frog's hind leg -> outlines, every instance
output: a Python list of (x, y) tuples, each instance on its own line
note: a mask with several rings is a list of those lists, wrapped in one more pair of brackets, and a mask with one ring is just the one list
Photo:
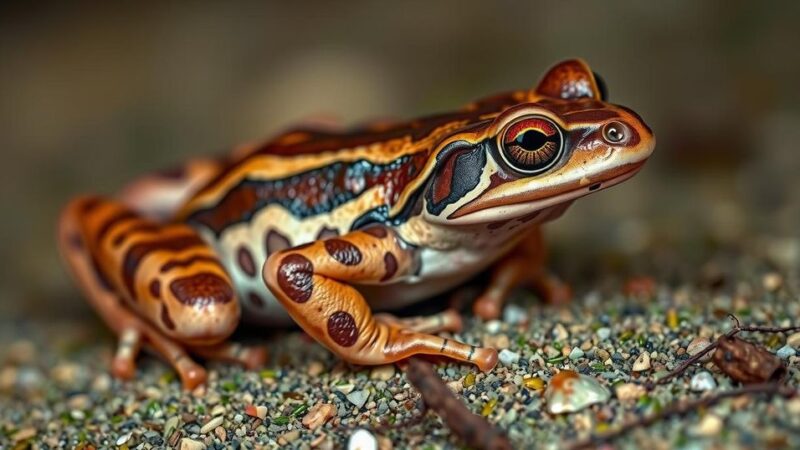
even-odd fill
[[(372, 316), (369, 306), (362, 295), (351, 283), (385, 283), (413, 273), (416, 263), (413, 251), (390, 230), (379, 225), (361, 231), (355, 231), (340, 237), (315, 241), (309, 244), (277, 252), (269, 257), (263, 269), (263, 276), (269, 288), (297, 323), (310, 335), (343, 359), (354, 364), (375, 365), (391, 363), (417, 354), (440, 355), (476, 365), (486, 372), (496, 366), (497, 350), (478, 347), (411, 329), (401, 321)], [(437, 328), (425, 323), (420, 329)]]
[(74, 200), (62, 213), (59, 228), (60, 249), (74, 276), (101, 317), (120, 337), (119, 347), (112, 363), (112, 373), (121, 378), (131, 378), (135, 371), (135, 359), (141, 344), (148, 345), (173, 365), (187, 388), (192, 388), (205, 381), (206, 371), (188, 356), (187, 348), (217, 345), (226, 339), (237, 325), (240, 313), (230, 280), (213, 252), (194, 230), (182, 225), (163, 225), (141, 216), (118, 202), (91, 197)]
[(545, 267), (546, 251), (542, 237), (541, 229), (537, 227), (507, 256), (498, 263), (493, 270), (489, 284), (473, 305), (473, 312), (478, 316), (486, 320), (496, 319), (501, 315), (503, 306), (506, 300), (517, 286), (524, 284), (531, 284), (548, 303), (558, 304), (568, 302), (571, 297), (571, 289)]
[(151, 218), (164, 220), (172, 217), (183, 203), (194, 193), (217, 175), (223, 167), (223, 162), (210, 159), (196, 159), (174, 169), (158, 172), (140, 177), (124, 187), (119, 195), (122, 202), (139, 213)]

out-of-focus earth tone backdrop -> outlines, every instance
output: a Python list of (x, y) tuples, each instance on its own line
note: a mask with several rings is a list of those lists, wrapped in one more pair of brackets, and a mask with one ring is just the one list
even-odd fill
[(613, 247), (631, 255), (657, 240), (667, 246), (684, 246), (689, 259), (701, 230), (708, 230), (711, 241), (754, 239), (767, 232), (774, 236), (797, 236), (800, 198), (800, 61), (798, 57), (800, 4), (796, 2), (514, 2), (319, 2), (244, 2), (138, 3), (125, 6), (84, 3), (0, 7), (0, 208), (4, 214), (0, 226), (0, 315), (5, 319), (88, 315), (90, 311), (66, 276), (55, 250), (54, 229), (59, 208), (72, 196), (84, 192), (113, 193), (137, 175), (258, 138), (308, 118), (333, 117), (347, 125), (378, 117), (410, 117), (454, 108), (485, 94), (533, 85), (549, 65), (567, 57), (582, 56), (605, 78), (613, 101), (634, 108), (653, 127), (658, 139), (657, 152), (640, 175), (626, 184), (579, 202), (548, 231), (555, 247), (581, 245), (591, 266), (591, 249)]
[[(166, 363), (143, 356), (135, 382), (112, 382), (106, 371), (115, 341), (68, 278), (58, 256), (54, 236), (59, 209), (75, 194), (92, 192), (111, 195), (136, 176), (270, 135), (297, 122), (323, 118), (349, 125), (376, 118), (411, 117), (453, 109), (484, 95), (533, 86), (548, 67), (565, 58), (582, 57), (606, 79), (612, 100), (638, 111), (657, 134), (657, 150), (642, 172), (627, 183), (576, 202), (563, 218), (547, 227), (553, 269), (575, 288), (573, 304), (548, 308), (527, 291), (518, 291), (504, 312), (504, 320), (485, 323), (468, 316), (459, 340), (503, 349), (500, 365), (487, 375), (460, 364), (439, 364), (438, 372), (468, 406), (505, 431), (517, 446), (548, 445), (554, 448), (650, 414), (675, 401), (721, 392), (737, 386), (710, 363), (700, 364), (650, 392), (631, 395), (634, 384), (664, 374), (684, 361), (695, 343), (715, 337), (731, 326), (724, 314), (735, 311), (744, 322), (786, 326), (800, 318), (800, 17), (800, 2), (693, 1), (452, 2), (434, 2), (138, 2), (125, 5), (94, 2), (0, 5), (0, 324), (0, 439), (22, 447), (32, 439), (50, 448), (97, 445), (145, 448), (184, 443), (194, 448), (289, 443), (299, 448), (343, 446), (356, 426), (372, 426), (384, 449), (391, 440), (397, 448), (436, 448), (460, 445), (434, 414), (406, 427), (418, 410), (417, 394), (391, 366), (368, 370), (347, 366), (296, 331), (249, 330), (251, 336), (267, 344), (273, 357), (263, 372), (212, 363), (207, 392), (185, 394)], [(800, 400), (743, 398), (637, 430), (619, 442), (621, 448), (688, 448), (702, 438), (705, 447), (779, 448), (800, 446)], [(548, 415), (542, 393), (556, 372), (570, 368), (615, 389), (616, 398), (567, 416)], [(800, 336), (761, 335), (748, 335), (782, 357), (789, 369), (786, 383), (797, 386)], [(322, 403), (333, 405), (336, 417), (314, 432), (299, 422)]]

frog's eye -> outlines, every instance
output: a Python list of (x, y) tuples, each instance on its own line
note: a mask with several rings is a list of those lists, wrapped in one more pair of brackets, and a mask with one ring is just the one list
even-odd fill
[(563, 149), (563, 140), (561, 132), (557, 125), (549, 119), (539, 116), (523, 118), (511, 124), (502, 135), (501, 145), (502, 149), (501, 154), (506, 163), (516, 170), (526, 174), (533, 174), (540, 173), (550, 168), (558, 161)]
[(603, 128), (602, 133), (603, 137), (608, 143), (613, 144), (619, 144), (623, 143), (627, 140), (630, 133), (625, 125), (620, 122), (614, 121), (606, 124)]

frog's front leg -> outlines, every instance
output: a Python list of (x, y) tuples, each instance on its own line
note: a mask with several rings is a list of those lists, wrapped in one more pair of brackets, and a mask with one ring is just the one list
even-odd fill
[[(352, 284), (376, 284), (392, 282), (413, 273), (415, 264), (413, 250), (399, 239), (392, 230), (381, 226), (375, 226), (361, 231), (355, 231), (341, 237), (322, 240), (276, 253), (270, 256), (263, 270), (264, 281), (296, 322), (310, 335), (344, 360), (355, 364), (374, 365), (390, 363), (418, 354), (441, 355), (477, 365), (481, 370), (488, 371), (494, 367), (498, 359), (496, 350), (468, 345), (457, 341), (413, 330), (401, 320), (372, 315), (370, 308), (362, 295)], [(430, 328), (430, 324), (425, 323), (422, 328)]]
[(518, 285), (529, 284), (543, 297), (546, 302), (556, 304), (568, 302), (571, 297), (571, 288), (545, 267), (546, 251), (542, 236), (541, 228), (535, 227), (511, 253), (497, 263), (493, 270), (489, 285), (473, 305), (473, 312), (478, 316), (486, 320), (497, 319), (501, 314), (504, 302)]
[(253, 367), (264, 361), (266, 354), (260, 349), (245, 349), (223, 342), (238, 324), (239, 308), (230, 279), (213, 251), (192, 228), (178, 224), (162, 224), (142, 216), (118, 202), (95, 197), (86, 197), (71, 202), (62, 214), (59, 227), (60, 249), (76, 279), (101, 317), (119, 336), (119, 348), (112, 362), (112, 373), (119, 378), (130, 379), (135, 375), (135, 360), (141, 345), (148, 345), (172, 364), (180, 376), (185, 387), (191, 389), (205, 381), (206, 371), (188, 356), (190, 352), (221, 359), (234, 360)]

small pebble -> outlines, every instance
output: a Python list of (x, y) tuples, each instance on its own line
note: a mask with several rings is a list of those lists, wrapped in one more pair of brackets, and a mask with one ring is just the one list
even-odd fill
[(503, 321), (510, 325), (514, 325), (523, 324), (528, 322), (528, 313), (524, 308), (514, 304), (509, 304), (504, 308), (503, 315)]
[(325, 403), (320, 403), (313, 406), (303, 418), (302, 420), (302, 424), (311, 430), (313, 430), (323, 425), (336, 414), (336, 409), (334, 405)]
[(377, 380), (388, 381), (394, 376), (395, 372), (395, 366), (392, 364), (382, 365), (373, 367), (370, 372), (370, 379)]
[(352, 384), (343, 384), (339, 385), (334, 385), (333, 389), (343, 394), (347, 395), (351, 393), (355, 388), (356, 387)]
[(500, 332), (502, 326), (502, 322), (499, 320), (491, 320), (486, 323), (485, 327), (487, 332), (491, 334), (496, 334)]
[(365, 429), (356, 429), (348, 440), (347, 446), (347, 450), (378, 450), (378, 442), (374, 435)]
[(632, 371), (637, 372), (645, 371), (651, 369), (651, 364), (649, 352), (643, 351), (635, 361), (632, 366)]
[(795, 348), (796, 349), (800, 349), (800, 332), (797, 332), (787, 337), (786, 344), (791, 346)]
[(323, 373), (325, 369), (323, 364), (321, 362), (314, 360), (316, 361), (311, 361), (308, 365), (307, 369), (307, 373), (313, 377), (318, 376)]
[(647, 392), (644, 386), (638, 384), (632, 383), (623, 383), (615, 386), (614, 388), (616, 396), (621, 402), (626, 403), (631, 403), (637, 400), (641, 397)]
[(568, 339), (569, 335), (566, 329), (561, 323), (557, 323), (551, 331), (551, 335), (555, 341), (564, 341)]
[(791, 346), (787, 344), (782, 347), (776, 351), (776, 355), (780, 358), (786, 360), (793, 356), (797, 354), (796, 350)]
[(200, 429), (200, 434), (206, 434), (210, 432), (222, 424), (224, 419), (220, 416), (215, 416), (204, 425)]
[(182, 438), (179, 445), (179, 450), (205, 450), (206, 446), (203, 442), (195, 440), (188, 438)]
[(506, 349), (502, 349), (499, 353), (498, 357), (502, 364), (506, 366), (510, 366), (518, 362), (520, 358), (520, 354)]
[(764, 275), (762, 279), (762, 284), (765, 289), (770, 292), (774, 292), (778, 290), (782, 286), (783, 282), (782, 276), (778, 273), (774, 272), (771, 272)]
[(370, 395), (369, 391), (363, 390), (357, 390), (359, 391), (354, 391), (346, 395), (347, 400), (349, 401), (359, 409), (363, 407)]
[(699, 436), (714, 437), (719, 435), (723, 425), (722, 419), (717, 415), (709, 413), (703, 416), (699, 423), (691, 429), (692, 434)]
[[(710, 345), (711, 345), (711, 341), (705, 337), (695, 337), (686, 347), (686, 352), (689, 356), (693, 356), (699, 353), (704, 349)], [(711, 356), (713, 355), (713, 352), (708, 352), (700, 358), (700, 361), (705, 362), (711, 360)]]
[(131, 439), (132, 433), (133, 432), (129, 432), (119, 436), (115, 442), (116, 446), (121, 446), (125, 444)]
[(604, 341), (608, 339), (610, 337), (611, 333), (611, 332), (610, 328), (606, 327), (601, 327), (596, 330), (596, 333), (600, 341)]
[(585, 353), (584, 352), (581, 348), (577, 347), (573, 347), (569, 354), (569, 359), (574, 361), (584, 357)]
[(547, 402), (547, 410), (552, 414), (559, 414), (578, 411), (596, 403), (603, 403), (609, 400), (611, 393), (594, 378), (568, 370), (563, 370), (552, 378), (545, 391), (545, 398)]
[(300, 430), (292, 430), (281, 435), (278, 439), (278, 443), (282, 445), (286, 445), (291, 443), (297, 440), (300, 436)]
[(690, 390), (697, 392), (708, 391), (712, 390), (716, 388), (716, 383), (713, 377), (710, 373), (705, 371), (701, 371), (696, 374), (691, 378), (690, 383)]

